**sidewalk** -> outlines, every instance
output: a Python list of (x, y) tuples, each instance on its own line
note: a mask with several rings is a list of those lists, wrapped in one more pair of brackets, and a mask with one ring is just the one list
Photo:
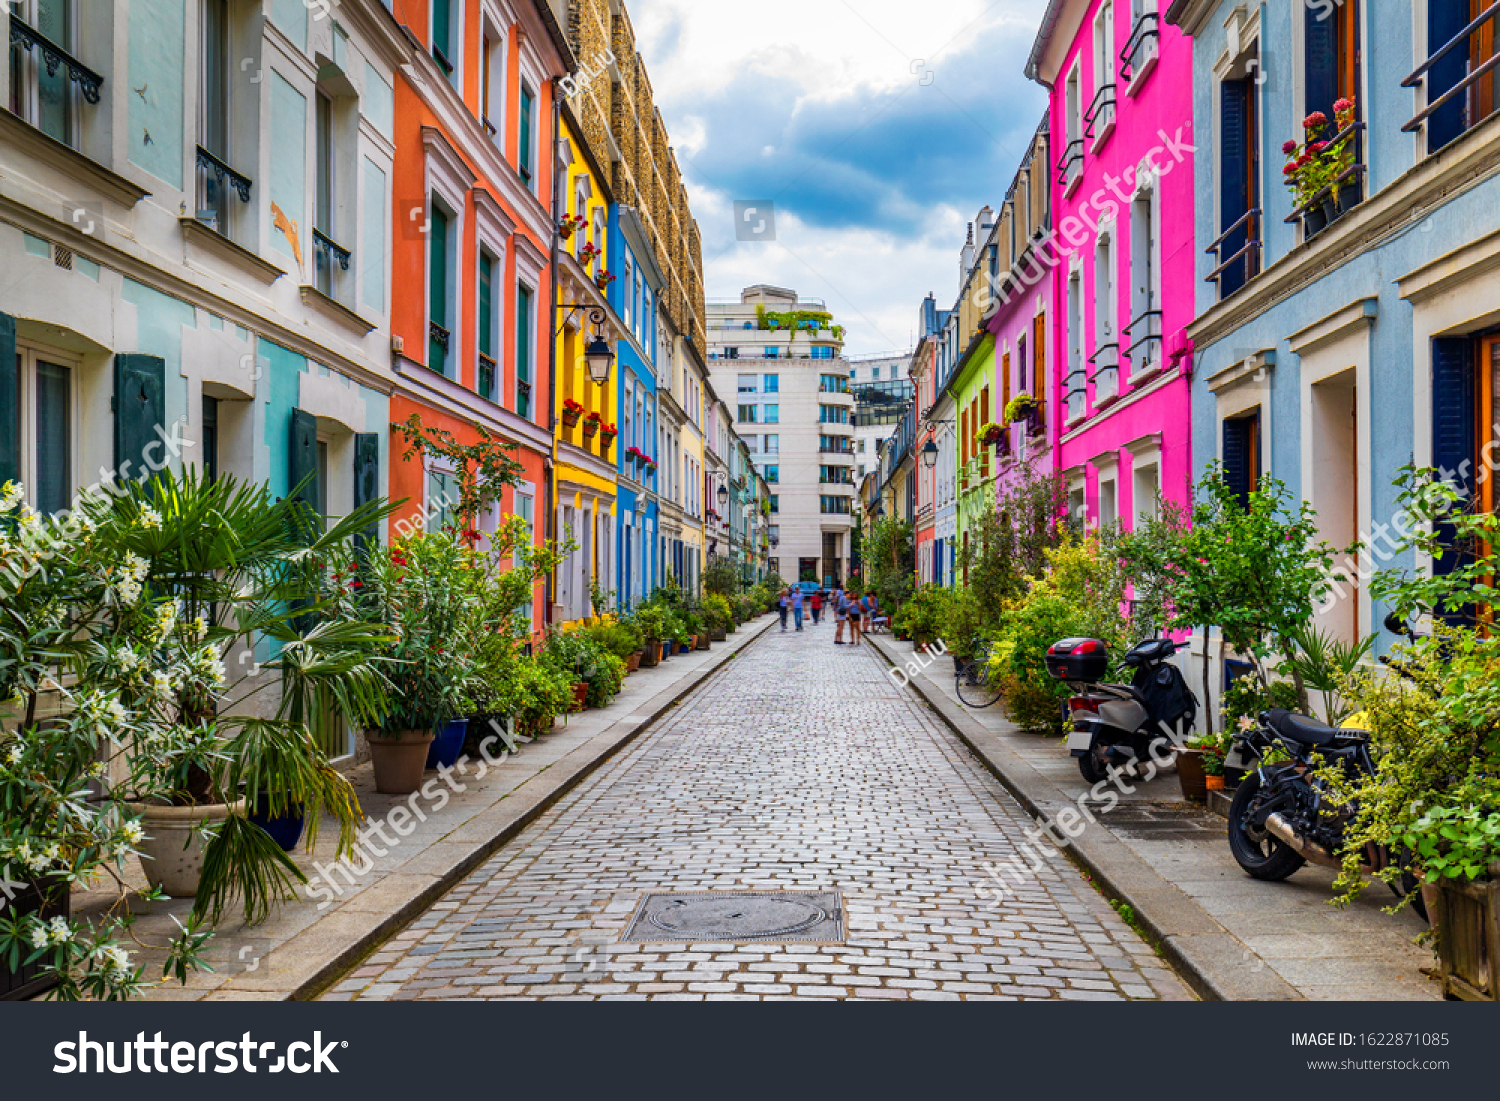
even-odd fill
[[(343, 893), (322, 910), (301, 891), (257, 927), (221, 925), (206, 957), (215, 970), (192, 975), (185, 987), (171, 981), (147, 991), (140, 1000), (303, 1000), (315, 995), (439, 900), (442, 895), (624, 745), (778, 621), (762, 615), (707, 651), (675, 656), (656, 667), (631, 674), (610, 707), (574, 715), (537, 741), (520, 745), (519, 751), (479, 779), (475, 767), (453, 777), (459, 788), (441, 809), (434, 809), (351, 886), (339, 880)], [(136, 924), (136, 934), (149, 943), (170, 939), (193, 906), (190, 899), (153, 904)], [(391, 808), (408, 798), (376, 794), (368, 762), (348, 773), (368, 819), (382, 822)], [(326, 822), (314, 854), (300, 847), (292, 858), (312, 878), (314, 861), (331, 866), (337, 830)], [(160, 976), (162, 953), (148, 950), (137, 955), (148, 981)], [(111, 899), (102, 892), (74, 896), (74, 912), (96, 910)], [(138, 865), (127, 869), (142, 882)]]
[[(1382, 910), (1395, 899), (1382, 884), (1371, 885), (1351, 908), (1341, 911), (1331, 907), (1333, 871), (1309, 865), (1281, 884), (1257, 882), (1240, 871), (1229, 850), (1223, 817), (1183, 801), (1174, 770), (1146, 784), (1139, 784), (1072, 841), (1073, 854), (1107, 893), (1127, 904), (1191, 985), (1205, 998), (1229, 1000), (1439, 1000), (1442, 989), (1419, 970), (1434, 965), (1432, 953), (1411, 943), (1426, 926), (1408, 909), (1393, 917)], [(910, 689), (924, 699), (1035, 818), (1051, 820), (1063, 809), (1077, 806), (1089, 791), (1074, 761), (1057, 738), (1022, 732), (1007, 721), (1000, 706), (974, 711), (957, 701), (950, 658), (942, 655), (911, 679)], [(865, 638), (888, 661), (903, 667), (912, 659), (913, 646), (885, 635)]]

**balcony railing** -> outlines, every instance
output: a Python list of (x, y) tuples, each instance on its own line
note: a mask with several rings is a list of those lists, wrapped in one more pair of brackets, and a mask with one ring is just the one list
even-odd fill
[(84, 65), (60, 46), (53, 42), (12, 12), (10, 19), (9, 43), (12, 48), (19, 47), (37, 54), (49, 77), (55, 77), (60, 66), (66, 68), (68, 78), (77, 85), (85, 100), (91, 104), (98, 104), (104, 77)]
[(338, 297), (335, 293), (336, 280), (334, 272), (334, 264), (338, 263), (340, 272), (348, 273), (352, 253), (315, 227), (312, 234), (314, 253), (315, 271), (318, 289), (331, 297)]
[(1100, 87), (1093, 101), (1084, 114), (1085, 133), (1088, 138), (1095, 140), (1098, 136), (1095, 129), (1096, 125), (1102, 129), (1113, 126), (1117, 104), (1116, 86), (1113, 82)]
[(480, 352), (478, 359), (478, 394), (494, 401), (496, 380), (498, 376), (498, 367), (495, 359)]
[(1087, 371), (1082, 365), (1065, 375), (1065, 384), (1068, 388), (1064, 396), (1067, 406), (1067, 419), (1071, 422), (1082, 418), (1086, 408), (1085, 402), (1087, 391)]
[(1115, 341), (1100, 346), (1092, 356), (1088, 357), (1088, 363), (1093, 366), (1094, 398), (1096, 405), (1115, 397), (1119, 390), (1118, 379), (1120, 345)]
[(1126, 84), (1130, 83), (1140, 69), (1157, 56), (1160, 38), (1160, 16), (1154, 12), (1146, 12), (1139, 17), (1125, 46), (1120, 53), (1121, 77)]
[[(1471, 67), (1467, 57), (1462, 59), (1468, 72), (1434, 100), (1429, 93), (1429, 103), (1402, 127), (1403, 132), (1413, 132), (1420, 128), (1435, 114), (1462, 96), (1464, 108), (1462, 124), (1459, 132), (1465, 131), (1494, 111), (1494, 104), (1481, 114), (1468, 91), (1500, 65), (1500, 52), (1496, 52), (1481, 64)], [(1402, 87), (1414, 87), (1425, 84), (1435, 67), (1450, 54), (1469, 41), (1471, 36), (1500, 13), (1500, 2), (1491, 4), (1460, 32), (1430, 55), (1422, 65), (1402, 81)], [(1429, 142), (1429, 152), (1435, 152), (1442, 144)]]
[(1363, 180), (1368, 168), (1363, 164), (1362, 138), (1366, 123), (1354, 121), (1327, 142), (1332, 146), (1347, 141), (1353, 149), (1352, 162), (1327, 186), (1295, 209), (1284, 221), (1288, 224), (1301, 221), (1304, 229), (1304, 239), (1311, 238), (1363, 200)]
[(1163, 313), (1158, 309), (1147, 309), (1121, 330), (1125, 336), (1133, 338), (1125, 353), (1125, 357), (1131, 361), (1131, 378), (1136, 378), (1160, 365), (1162, 359), (1161, 350), (1161, 329)]
[[(1259, 272), (1259, 259), (1262, 246), (1259, 236), (1258, 220), (1263, 213), (1259, 207), (1248, 211), (1229, 227), (1210, 245), (1205, 249), (1205, 253), (1222, 261), (1204, 280), (1208, 282), (1217, 282), (1234, 265), (1243, 263), (1245, 282)], [(1223, 259), (1220, 250), (1241, 228), (1246, 232), (1247, 241), (1227, 259)]]
[(213, 176), (216, 182), (221, 186), (227, 183), (237, 194), (243, 203), (249, 203), (253, 181), (248, 177), (238, 172), (224, 161), (200, 145), (196, 152), (197, 166)]
[(1068, 143), (1056, 166), (1058, 173), (1059, 184), (1066, 190), (1081, 174), (1081, 167), (1084, 157), (1083, 147), (1084, 139), (1080, 137)]

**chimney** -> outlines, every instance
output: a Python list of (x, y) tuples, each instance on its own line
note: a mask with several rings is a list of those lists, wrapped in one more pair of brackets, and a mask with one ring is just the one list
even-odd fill
[(969, 223), (966, 243), (962, 251), (959, 277), (960, 293), (973, 266), (975, 249), (974, 244), (974, 223)]

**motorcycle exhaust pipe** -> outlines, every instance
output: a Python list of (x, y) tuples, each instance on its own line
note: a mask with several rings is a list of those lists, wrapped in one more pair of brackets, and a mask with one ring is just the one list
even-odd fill
[[(1274, 812), (1266, 818), (1265, 827), (1267, 831), (1312, 863), (1331, 868), (1338, 869), (1342, 867), (1342, 861), (1322, 845), (1301, 836), (1280, 812)], [(1372, 865), (1366, 863), (1361, 865), (1361, 871), (1368, 874), (1374, 870)]]

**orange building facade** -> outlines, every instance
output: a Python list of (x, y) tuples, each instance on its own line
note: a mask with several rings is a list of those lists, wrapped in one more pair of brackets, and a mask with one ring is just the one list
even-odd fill
[[(395, 9), (413, 46), (412, 62), (398, 70), (394, 98), (393, 230), (391, 323), (395, 377), (390, 420), (402, 424), (415, 415), (424, 426), (448, 430), (464, 445), (478, 441), (480, 425), (517, 446), (512, 456), (523, 466), (522, 479), (476, 527), (492, 532), (504, 515), (518, 515), (530, 524), (534, 543), (548, 538), (552, 469), (551, 335), (555, 81), (575, 66), (557, 17), (545, 0), (405, 0)], [(391, 523), (438, 526), (454, 521), (455, 474), (437, 459), (404, 459), (404, 439), (392, 429), (389, 496), (406, 502)], [(544, 592), (539, 588), (533, 599), (532, 623), (539, 628), (546, 620)]]

